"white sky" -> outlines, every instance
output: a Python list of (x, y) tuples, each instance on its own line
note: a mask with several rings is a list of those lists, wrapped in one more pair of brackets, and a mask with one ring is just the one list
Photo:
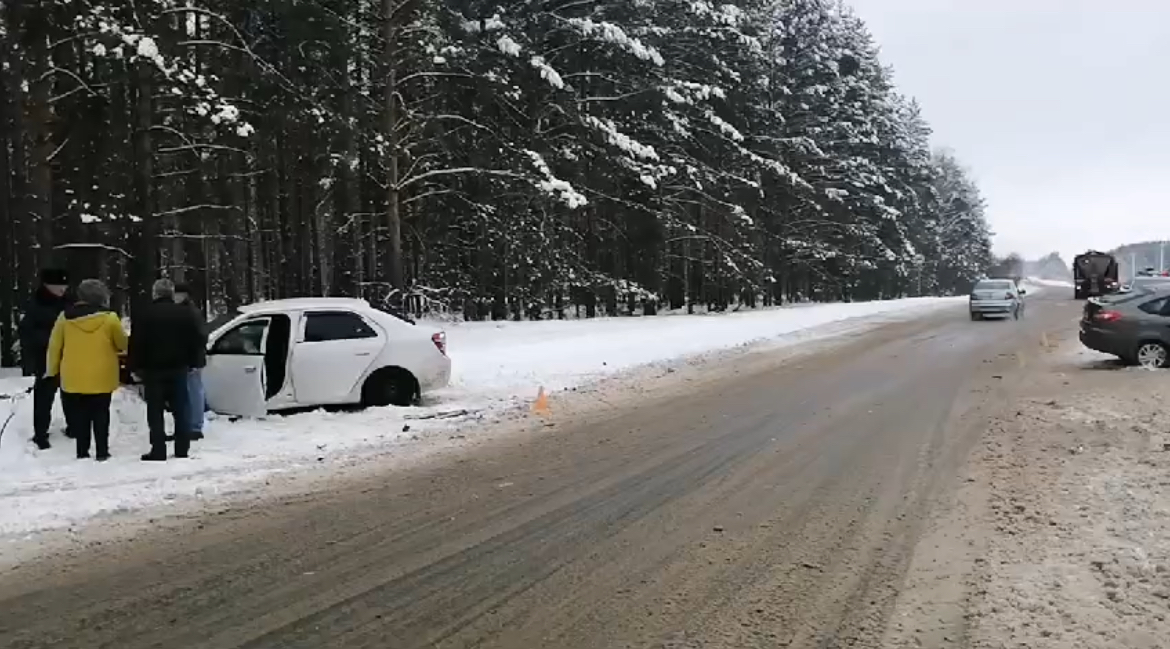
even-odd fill
[(1057, 249), (1066, 259), (1088, 248), (1106, 249), (1136, 241), (1170, 239), (1170, 0), (847, 0), (871, 29), (900, 91), (918, 98), (935, 132), (935, 144), (952, 148), (972, 172), (988, 202), (997, 253), (1017, 251), (1032, 259)]

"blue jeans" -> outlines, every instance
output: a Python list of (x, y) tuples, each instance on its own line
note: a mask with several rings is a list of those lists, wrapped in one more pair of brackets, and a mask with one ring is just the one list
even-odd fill
[(202, 434), (206, 408), (206, 398), (202, 378), (202, 368), (189, 369), (186, 379), (186, 390), (187, 404), (186, 413), (189, 418), (188, 432)]

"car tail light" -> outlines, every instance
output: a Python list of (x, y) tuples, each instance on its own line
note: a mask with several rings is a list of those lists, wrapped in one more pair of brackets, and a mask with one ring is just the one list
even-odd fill
[(1093, 317), (1099, 322), (1105, 322), (1105, 323), (1118, 321), (1122, 318), (1122, 314), (1116, 311), (1106, 310), (1098, 313)]
[(443, 332), (439, 332), (432, 335), (431, 339), (436, 347), (442, 354), (446, 355), (447, 351), (447, 347), (446, 334)]

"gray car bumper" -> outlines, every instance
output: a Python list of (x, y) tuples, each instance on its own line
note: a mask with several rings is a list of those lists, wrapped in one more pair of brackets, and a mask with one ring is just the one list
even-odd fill
[(996, 301), (983, 300), (977, 301), (973, 299), (970, 303), (970, 312), (974, 314), (991, 315), (1010, 315), (1017, 309), (1018, 303), (1014, 301), (1006, 300), (994, 300)]

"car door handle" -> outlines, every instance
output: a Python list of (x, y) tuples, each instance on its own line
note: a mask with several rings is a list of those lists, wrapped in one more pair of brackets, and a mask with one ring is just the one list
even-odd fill
[(371, 355), (371, 353), (369, 352), (364, 352), (360, 353), (356, 353), (355, 356), (362, 357), (366, 357)]
[(244, 372), (250, 374), (252, 374), (256, 372), (258, 368), (255, 366), (246, 366), (248, 367), (244, 367)]

